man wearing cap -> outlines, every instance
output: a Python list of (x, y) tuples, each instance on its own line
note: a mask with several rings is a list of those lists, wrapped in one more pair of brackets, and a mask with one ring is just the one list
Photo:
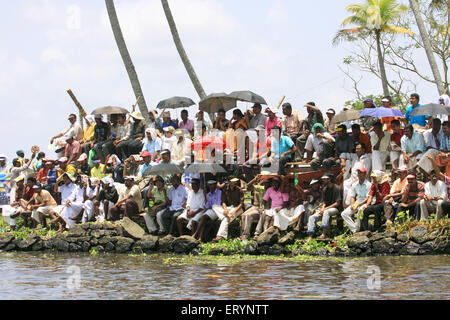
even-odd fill
[(321, 227), (323, 231), (319, 239), (323, 239), (326, 237), (327, 231), (329, 228), (329, 221), (331, 217), (338, 214), (342, 208), (342, 192), (339, 186), (334, 183), (334, 177), (332, 173), (328, 173), (321, 177), (321, 178), (325, 186), (323, 192), (324, 196), (323, 200), (324, 200), (319, 210), (317, 210), (314, 214), (309, 216), (308, 223), (308, 228), (307, 232), (308, 236), (308, 241), (311, 241), (315, 232), (316, 224), (318, 220), (322, 221)]
[[(70, 126), (63, 132), (56, 135), (51, 139), (50, 143), (53, 144), (54, 141), (59, 138), (67, 135), (72, 135), (75, 140), (80, 141), (82, 140), (83, 136), (83, 130), (80, 125), (81, 124), (77, 123), (77, 118), (75, 114), (71, 114), (68, 119), (70, 123)], [(65, 141), (59, 141), (59, 144), (58, 142), (56, 143), (62, 146), (65, 144)]]
[(122, 142), (118, 144), (116, 148), (118, 155), (124, 159), (133, 154), (140, 153), (138, 152), (142, 149), (143, 141), (145, 134), (145, 124), (144, 119), (140, 112), (137, 111), (130, 114), (130, 118), (134, 121), (129, 124), (129, 130), (128, 134), (124, 137)]
[(173, 146), (177, 141), (178, 140), (176, 136), (174, 136), (175, 128), (171, 126), (168, 126), (163, 129), (165, 135), (161, 137), (162, 143), (162, 149), (166, 149), (172, 152)]
[(84, 153), (80, 155), (76, 161), (77, 173), (77, 174), (82, 175), (90, 175), (91, 169), (91, 168), (88, 163), (88, 157), (86, 153)]
[(131, 176), (124, 177), (125, 183), (125, 188), (119, 188), (118, 191), (119, 198), (115, 205), (109, 209), (109, 213), (108, 220), (116, 221), (120, 219), (122, 215), (131, 219), (134, 217), (138, 216), (142, 208), (142, 199), (141, 192), (137, 186), (134, 181), (135, 177)]
[(389, 158), (389, 153), (388, 149), (390, 145), (391, 141), (391, 133), (387, 131), (383, 131), (383, 126), (381, 122), (376, 122), (373, 126), (373, 132), (375, 133), (371, 134), (370, 141), (372, 145), (372, 170), (386, 171), (386, 163), (388, 156)]
[[(94, 134), (93, 140), (90, 143), (90, 149), (93, 149), (95, 152), (95, 156), (100, 159), (104, 162), (106, 159), (106, 155), (102, 151), (102, 147), (107, 141), (110, 134), (111, 129), (108, 123), (104, 122), (102, 119), (102, 115), (98, 114), (94, 117), (95, 121)], [(83, 150), (88, 154), (88, 149)]]
[(413, 174), (409, 174), (407, 177), (408, 183), (402, 191), (402, 198), (396, 212), (395, 223), (403, 223), (406, 217), (414, 218), (420, 216), (420, 202), (424, 197), (424, 183), (416, 180), (416, 176)]
[(270, 209), (264, 209), (262, 210), (258, 224), (256, 228), (254, 237), (255, 239), (263, 232), (273, 225), (274, 216), (283, 209), (289, 207), (289, 194), (282, 192), (281, 187), (281, 178), (278, 176), (274, 176), (270, 181), (271, 185), (266, 191), (262, 200), (263, 200), (264, 208), (268, 206), (270, 200)]
[(305, 226), (307, 226), (309, 216), (314, 214), (316, 210), (317, 210), (321, 207), (323, 200), (323, 192), (320, 187), (320, 182), (317, 178), (310, 181), (310, 188), (303, 192), (302, 196), (304, 211), (300, 214), (297, 225), (294, 230), (296, 232), (302, 231)]
[(282, 125), (282, 121), (276, 115), (276, 113), (279, 111), (275, 108), (273, 107), (265, 109), (268, 116), (266, 119), (265, 124), (266, 133), (266, 137), (270, 137), (272, 132), (272, 128), (276, 126), (280, 127), (280, 129)]
[(106, 171), (105, 173), (106, 169), (105, 164), (102, 164), (100, 159), (95, 159), (97, 160), (93, 160), (93, 166), (90, 171), (90, 176), (93, 177), (100, 179), (101, 179), (107, 176)]
[(159, 235), (168, 234), (174, 234), (175, 224), (176, 220), (183, 212), (186, 206), (186, 203), (188, 196), (187, 190), (185, 188), (181, 183), (181, 179), (178, 175), (174, 175), (171, 180), (172, 184), (172, 188), (169, 190), (168, 197), (168, 208), (165, 210), (157, 213), (157, 222), (159, 226)]
[(259, 126), (265, 126), (265, 123), (267, 118), (262, 112), (262, 108), (261, 104), (257, 103), (255, 103), (252, 108), (252, 112), (253, 114), (252, 116), (249, 109), (246, 113), (245, 112), (244, 118), (247, 124), (247, 126), (251, 129), (255, 129)]
[(72, 134), (69, 134), (65, 139), (66, 142), (64, 156), (68, 159), (67, 163), (70, 164), (76, 161), (81, 154), (82, 152), (81, 146), (79, 142), (75, 140)]
[[(207, 182), (209, 190), (206, 195), (205, 211), (213, 210), (211, 209), (215, 206), (221, 206), (225, 199), (223, 194), (221, 190), (217, 186), (217, 181), (213, 180), (210, 180)], [(202, 215), (197, 228), (192, 236), (199, 240), (203, 240), (203, 234), (207, 223), (211, 220), (209, 216), (205, 214)]]
[(429, 179), (430, 181), (425, 184), (425, 188), (424, 197), (420, 202), (420, 218), (418, 215), (416, 218), (422, 221), (426, 221), (429, 216), (429, 212), (436, 213), (436, 220), (439, 220), (443, 218), (443, 210), (442, 206), (445, 201), (448, 201), (447, 188), (446, 184), (438, 179), (438, 176), (433, 169), (429, 174)]
[[(361, 124), (365, 132), (368, 133), (371, 129), (374, 123), (378, 121), (379, 121), (377, 117), (367, 116), (360, 119)], [(375, 108), (375, 106), (372, 98), (367, 98), (363, 101), (364, 107), (364, 109), (371, 108)]]
[(152, 156), (151, 162), (152, 161), (153, 162), (157, 160), (162, 149), (162, 141), (160, 137), (158, 135), (155, 129), (151, 128), (147, 128), (146, 131), (146, 136), (144, 140), (143, 148), (142, 148), (141, 152), (149, 152)]
[[(41, 223), (45, 228), (46, 224), (45, 217), (49, 214), (54, 218), (53, 210), (57, 207), (57, 203), (52, 196), (47, 190), (44, 190), (40, 184), (33, 185), (34, 194), (33, 198), (27, 203), (27, 206), (30, 206), (33, 211), (31, 216), (34, 221), (36, 225)], [(32, 201), (35, 204), (31, 204)]]
[(330, 133), (333, 136), (336, 131), (337, 127), (337, 123), (335, 123), (331, 124), (332, 121), (336, 113), (334, 109), (331, 108), (326, 111), (327, 118), (324, 121), (324, 126), (326, 130), (326, 132)]
[(190, 164), (191, 160), (191, 144), (192, 142), (190, 138), (189, 132), (183, 129), (179, 129), (174, 132), (177, 141), (173, 145), (171, 154), (173, 159), (179, 163), (183, 168), (185, 164)]
[(413, 125), (407, 125), (404, 130), (405, 134), (401, 139), (401, 144), (402, 154), (400, 157), (400, 165), (406, 165), (410, 169), (415, 169), (418, 162), (426, 151), (424, 139), (422, 135), (414, 131)]
[[(312, 134), (308, 138), (305, 147), (307, 154), (307, 162), (310, 163), (313, 170), (318, 170), (322, 165), (325, 159), (333, 158), (335, 154), (335, 140), (329, 133), (325, 132), (325, 129), (322, 124), (318, 123), (312, 127)], [(313, 161), (312, 159), (314, 152), (316, 153), (316, 157)]]
[(354, 142), (351, 136), (347, 134), (347, 129), (346, 125), (342, 124), (337, 127), (335, 131), (337, 134), (335, 141), (336, 157), (339, 158), (347, 158), (351, 155), (348, 154), (354, 153)]
[[(385, 197), (389, 195), (390, 191), (389, 179), (389, 175), (382, 171), (376, 170), (371, 173), (372, 182), (367, 203), (368, 207), (364, 211), (362, 221), (361, 219), (360, 231), (364, 231), (369, 230), (368, 220), (369, 216), (373, 214), (375, 218), (374, 223), (374, 227), (377, 231), (381, 226), (381, 224), (384, 207), (384, 201)], [(372, 202), (375, 198), (375, 203)]]
[(209, 218), (209, 220), (214, 221), (219, 220), (221, 221), (219, 229), (216, 236), (212, 241), (218, 241), (222, 239), (226, 239), (228, 236), (228, 227), (229, 223), (242, 213), (243, 204), (243, 195), (242, 191), (237, 184), (241, 181), (237, 178), (234, 178), (229, 181), (229, 186), (222, 191), (222, 195), (223, 197), (222, 202), (219, 206), (218, 204), (214, 205), (210, 209), (205, 212), (204, 216)]
[(186, 110), (182, 110), (181, 113), (181, 121), (179, 121), (178, 126), (179, 129), (183, 129), (188, 131), (192, 137), (194, 134), (194, 121), (189, 119), (188, 118), (188, 111)]
[(162, 123), (162, 129), (164, 132), (164, 128), (168, 127), (172, 127), (175, 129), (179, 127), (177, 125), (171, 118), (170, 112), (166, 111), (162, 113), (163, 122)]
[(398, 170), (399, 178), (395, 180), (390, 190), (390, 194), (384, 197), (383, 201), (384, 203), (383, 209), (385, 218), (386, 220), (386, 224), (391, 225), (393, 224), (395, 212), (396, 212), (402, 196), (404, 188), (407, 186), (408, 182), (407, 178), (408, 174), (408, 168), (405, 166), (401, 166)]
[(186, 208), (183, 212), (177, 219), (177, 225), (179, 236), (183, 236), (183, 225), (187, 224), (187, 228), (192, 231), (191, 234), (194, 234), (196, 227), (204, 213), (205, 201), (205, 195), (202, 189), (200, 189), (200, 180), (194, 178), (191, 183), (192, 189), (188, 191), (188, 197), (186, 203)]
[[(353, 234), (359, 230), (361, 224), (361, 220), (363, 217), (362, 213), (368, 206), (369, 195), (371, 188), (372, 184), (366, 180), (367, 172), (367, 168), (362, 167), (357, 170), (358, 174), (358, 182), (353, 184), (350, 190), (350, 206), (345, 209), (341, 214), (343, 219)], [(357, 215), (357, 223), (353, 222), (352, 216), (356, 213)]]

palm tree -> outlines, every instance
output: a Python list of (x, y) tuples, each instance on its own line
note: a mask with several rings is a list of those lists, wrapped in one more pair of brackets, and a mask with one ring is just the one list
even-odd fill
[[(174, 42), (179, 54), (182, 61), (194, 87), (198, 94), (201, 100), (202, 99), (207, 96), (206, 95), (204, 90), (191, 63), (187, 55), (180, 38), (174, 19), (172, 14), (167, 0), (161, 0), (162, 4), (171, 32)], [(210, 116), (212, 120), (213, 119), (211, 114)]]
[(147, 123), (149, 123), (149, 116), (147, 106), (145, 100), (135, 68), (132, 61), (123, 36), (118, 19), (115, 8), (113, 0), (105, 0), (106, 5), (111, 25), (118, 48), (125, 66), (127, 72), (135, 95), (138, 102), (139, 108), (142, 115)]
[(167, 0), (161, 0), (162, 4), (172, 35), (175, 45), (179, 53), (181, 59), (192, 82), (200, 98), (203, 99), (206, 95), (204, 90), (189, 59), (184, 48), (182, 43), (172, 14)]
[(389, 91), (388, 84), (384, 62), (384, 56), (381, 47), (381, 37), (383, 33), (388, 32), (402, 34), (414, 34), (411, 30), (395, 26), (390, 24), (399, 18), (408, 8), (405, 6), (397, 3), (397, 0), (366, 0), (366, 2), (361, 4), (351, 4), (344, 9), (354, 14), (342, 21), (342, 27), (352, 24), (359, 26), (355, 28), (345, 29), (340, 29), (333, 40), (333, 44), (337, 45), (340, 41), (345, 39), (349, 40), (352, 35), (364, 35), (368, 34), (374, 36), (377, 44), (377, 55), (384, 96), (389, 95)]
[[(444, 94), (445, 90), (439, 70), (434, 55), (430, 40), (427, 33), (424, 22), (419, 9), (419, 5), (417, 0), (409, 0), (411, 10), (413, 11), (415, 18), (419, 31), (427, 56), (438, 90), (440, 95)], [(431, 5), (437, 5), (441, 2), (435, 0), (431, 2)]]

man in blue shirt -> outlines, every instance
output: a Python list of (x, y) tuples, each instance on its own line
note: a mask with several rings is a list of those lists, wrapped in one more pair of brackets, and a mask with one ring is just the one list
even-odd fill
[[(278, 171), (280, 175), (285, 175), (285, 167), (286, 163), (293, 160), (293, 156), (297, 150), (296, 146), (291, 138), (285, 135), (284, 134), (279, 126), (272, 127), (273, 134), (271, 138), (271, 149), (270, 151), (272, 155), (271, 157), (276, 164), (278, 162), (279, 167)], [(279, 139), (277, 138), (279, 134)]]
[(177, 124), (173, 121), (172, 120), (169, 112), (164, 112), (162, 115), (163, 120), (162, 125), (162, 130), (164, 130), (164, 128), (172, 126), (175, 130), (176, 129), (178, 128)]
[(420, 98), (418, 94), (414, 93), (410, 95), (410, 98), (411, 106), (408, 107), (406, 111), (404, 120), (405, 124), (406, 125), (407, 125), (409, 120), (409, 124), (413, 125), (415, 124), (421, 127), (426, 127), (427, 123), (427, 118), (429, 118), (429, 116), (422, 115), (416, 116), (410, 116), (410, 113), (416, 108), (422, 107), (420, 103), (419, 105)]

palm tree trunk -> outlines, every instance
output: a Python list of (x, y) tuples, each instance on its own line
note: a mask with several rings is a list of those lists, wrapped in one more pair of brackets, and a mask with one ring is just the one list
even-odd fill
[(384, 57), (381, 48), (381, 36), (380, 31), (376, 31), (377, 54), (379, 63), (380, 73), (384, 96), (389, 96), (389, 91), (388, 84), (385, 67), (384, 62)]
[(161, 0), (162, 4), (172, 35), (175, 44), (181, 59), (192, 82), (200, 98), (203, 99), (206, 95), (204, 90), (189, 59), (186, 53), (177, 30), (177, 28), (172, 14), (167, 0)]
[(115, 8), (113, 0), (105, 0), (106, 5), (111, 25), (117, 45), (123, 61), (131, 83), (136, 99), (140, 98), (138, 103), (140, 111), (146, 122), (149, 123), (149, 116), (147, 106), (145, 100), (135, 68), (132, 61), (123, 36), (118, 19)]
[(414, 14), (415, 18), (419, 31), (427, 56), (438, 90), (440, 95), (444, 94), (445, 90), (439, 70), (433, 52), (429, 38), (425, 27), (424, 22), (420, 13), (419, 6), (417, 0), (409, 0), (411, 8)]

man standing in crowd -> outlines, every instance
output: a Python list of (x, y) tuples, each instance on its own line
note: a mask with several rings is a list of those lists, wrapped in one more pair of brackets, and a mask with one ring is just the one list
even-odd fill
[(374, 134), (371, 135), (370, 141), (373, 147), (372, 156), (372, 170), (386, 171), (386, 162), (389, 155), (388, 148), (391, 142), (391, 133), (387, 131), (383, 131), (383, 127), (381, 122), (376, 122), (373, 127)]
[(410, 113), (416, 108), (422, 107), (420, 103), (419, 105), (420, 97), (417, 93), (414, 93), (410, 95), (410, 100), (411, 106), (408, 107), (405, 114), (405, 117), (402, 119), (406, 127), (408, 124), (412, 126), (416, 129), (425, 129), (425, 128), (427, 124), (427, 117), (424, 115), (415, 116), (411, 116)]
[[(308, 115), (306, 120), (304, 129), (303, 134), (302, 133), (296, 142), (296, 146), (298, 151), (299, 156), (298, 161), (302, 161), (304, 157), (305, 147), (307, 143), (308, 138), (311, 132), (314, 134), (313, 126), (317, 123), (322, 124), (323, 127), (324, 122), (322, 114), (319, 108), (317, 108), (314, 102), (308, 102), (305, 106), (307, 110)], [(325, 131), (325, 127), (324, 129), (323, 131)]]

